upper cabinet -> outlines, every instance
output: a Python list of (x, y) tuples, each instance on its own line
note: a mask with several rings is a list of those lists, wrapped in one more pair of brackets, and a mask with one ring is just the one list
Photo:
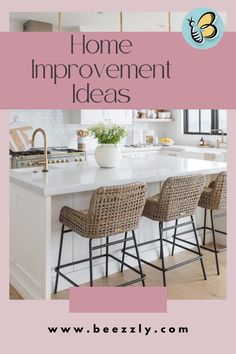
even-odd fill
[(80, 113), (81, 120), (80, 123), (83, 124), (95, 124), (104, 121), (104, 110), (81, 110)]
[(116, 124), (123, 124), (125, 125), (132, 124), (132, 110), (104, 110), (104, 114), (105, 120), (108, 120)]
[(110, 123), (127, 125), (132, 124), (132, 110), (95, 110), (97, 109), (91, 110), (86, 110), (88, 109), (84, 110), (64, 110), (63, 113), (65, 123), (72, 124), (92, 125), (97, 123), (102, 122), (110, 121)]
[(168, 13), (166, 12), (123, 12), (123, 31), (125, 32), (129, 31), (130, 32), (163, 32), (168, 31)]

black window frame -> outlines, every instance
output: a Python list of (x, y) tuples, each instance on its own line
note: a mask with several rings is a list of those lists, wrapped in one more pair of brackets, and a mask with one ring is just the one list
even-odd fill
[[(195, 135), (222, 135), (221, 132), (201, 132), (201, 111), (203, 110), (198, 110), (199, 112), (199, 132), (193, 132), (189, 131), (189, 111), (190, 110), (187, 109), (183, 110), (183, 120), (184, 130), (184, 134)], [(219, 126), (219, 111), (215, 109), (213, 110), (211, 110), (211, 130), (214, 129), (220, 129)], [(227, 135), (226, 131), (223, 135)]]

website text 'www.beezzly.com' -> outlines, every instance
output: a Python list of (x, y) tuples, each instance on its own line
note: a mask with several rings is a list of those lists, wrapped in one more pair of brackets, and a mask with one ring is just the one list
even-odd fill
[(159, 328), (155, 328), (150, 326), (146, 326), (142, 324), (138, 324), (134, 326), (109, 326), (99, 325), (94, 323), (93, 325), (87, 327), (81, 326), (70, 326), (66, 327), (56, 326), (48, 327), (48, 332), (52, 334), (60, 333), (65, 334), (137, 334), (147, 336), (153, 334), (188, 334), (190, 329), (186, 326), (177, 326), (179, 327), (171, 326), (160, 326)]

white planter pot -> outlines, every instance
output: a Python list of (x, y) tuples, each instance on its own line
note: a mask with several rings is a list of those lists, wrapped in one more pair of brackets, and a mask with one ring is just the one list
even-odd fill
[(121, 152), (119, 146), (112, 144), (100, 144), (95, 150), (95, 159), (98, 165), (103, 168), (113, 168), (117, 166), (121, 158)]

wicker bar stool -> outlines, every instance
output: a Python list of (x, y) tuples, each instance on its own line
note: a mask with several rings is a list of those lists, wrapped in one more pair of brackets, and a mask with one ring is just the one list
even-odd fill
[[(155, 265), (141, 258), (142, 262), (162, 272), (163, 278), (163, 285), (166, 286), (166, 272), (187, 264), (198, 260), (200, 261), (204, 278), (206, 281), (206, 275), (200, 247), (197, 236), (193, 215), (196, 209), (203, 189), (204, 181), (204, 177), (200, 175), (191, 175), (187, 176), (184, 176), (168, 178), (163, 185), (160, 193), (149, 198), (147, 198), (143, 213), (143, 216), (155, 221), (159, 221), (159, 238), (141, 243), (138, 246), (138, 247), (159, 241), (160, 243), (160, 256), (162, 263), (161, 267)], [(163, 245), (163, 241), (172, 244), (172, 256), (174, 252), (174, 245), (197, 255), (193, 258), (177, 264), (165, 268)], [(181, 235), (186, 233), (186, 231), (177, 234), (177, 229), (191, 223), (196, 242), (197, 243), (186, 241), (178, 237)], [(163, 237), (163, 231), (174, 230), (173, 240), (168, 239)], [(177, 244), (176, 240), (183, 241), (197, 248), (198, 250), (190, 249), (182, 245)], [(175, 221), (175, 226), (163, 227), (163, 222)], [(179, 224), (178, 219), (190, 216), (190, 221)], [(124, 243), (124, 254), (132, 256), (127, 250), (133, 247), (127, 247)]]
[[(74, 286), (79, 286), (64, 274), (60, 269), (85, 262), (89, 262), (90, 274), (90, 286), (93, 286), (93, 260), (101, 257), (105, 257), (105, 270), (106, 278), (108, 275), (108, 261), (109, 257), (121, 263), (125, 261), (122, 255), (122, 261), (113, 255), (109, 253), (109, 246), (125, 242), (124, 239), (109, 242), (109, 236), (125, 233), (125, 241), (133, 241), (136, 252), (138, 270), (126, 263), (126, 266), (139, 274), (139, 278), (120, 285), (118, 286), (126, 286), (141, 281), (143, 286), (145, 286), (144, 280), (145, 276), (142, 271), (135, 234), (135, 230), (138, 226), (142, 213), (145, 204), (147, 187), (144, 182), (108, 187), (102, 187), (93, 192), (88, 210), (78, 211), (66, 206), (61, 209), (59, 219), (62, 224), (61, 235), (57, 267), (55, 268), (56, 274), (56, 279), (54, 293), (58, 292), (57, 291), (59, 274)], [(84, 259), (61, 265), (61, 259), (64, 234), (72, 231), (89, 240), (89, 258)], [(91, 246), (94, 239), (106, 238), (106, 243), (95, 246)], [(93, 257), (92, 252), (105, 247), (105, 254), (99, 255)], [(127, 237), (129, 231), (131, 231), (131, 237)], [(65, 227), (70, 228), (65, 231)]]
[[(227, 205), (227, 172), (222, 172), (217, 176), (216, 180), (211, 182), (208, 187), (205, 187), (201, 195), (198, 205), (202, 208), (204, 208), (204, 226), (197, 229), (199, 230), (203, 229), (203, 245), (200, 247), (214, 253), (215, 255), (217, 274), (220, 275), (220, 270), (219, 266), (218, 253), (225, 251), (227, 248), (218, 249), (216, 243), (216, 233), (221, 233), (219, 234), (227, 235), (227, 233), (219, 230), (216, 230), (214, 224), (213, 211), (218, 210), (225, 209)], [(206, 230), (210, 230), (212, 232), (213, 244), (213, 248), (208, 248), (210, 247), (205, 246), (206, 242)], [(211, 227), (206, 227), (207, 211), (210, 210)], [(219, 218), (223, 215), (218, 215)]]

